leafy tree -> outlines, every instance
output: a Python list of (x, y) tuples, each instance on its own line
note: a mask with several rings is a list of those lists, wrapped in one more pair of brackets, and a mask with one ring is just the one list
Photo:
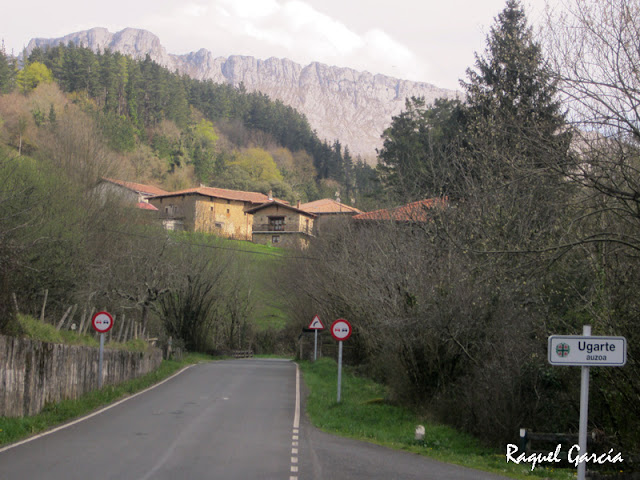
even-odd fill
[(252, 179), (264, 181), (280, 181), (283, 179), (282, 175), (279, 171), (273, 157), (266, 151), (260, 148), (250, 148), (238, 154), (236, 158), (230, 165), (236, 165), (246, 171)]
[(35, 62), (28, 65), (17, 74), (17, 82), (22, 93), (28, 93), (37, 87), (41, 83), (49, 83), (53, 81), (53, 76), (51, 70), (45, 65), (39, 62)]
[(212, 122), (202, 118), (191, 130), (189, 145), (192, 159), (197, 177), (206, 183), (209, 183), (214, 174), (216, 167), (216, 145), (218, 140), (218, 136)]
[[(625, 335), (629, 344), (628, 358), (637, 358), (639, 354), (638, 305), (636, 292), (640, 283), (640, 264), (637, 259), (640, 246), (640, 115), (638, 108), (640, 93), (640, 50), (636, 47), (640, 36), (640, 2), (636, 0), (571, 0), (566, 2), (562, 13), (550, 15), (545, 33), (554, 75), (571, 111), (570, 118), (575, 136), (574, 161), (556, 164), (561, 173), (579, 189), (570, 237), (565, 241), (566, 249), (573, 247), (582, 253), (579, 265), (589, 281), (584, 282), (580, 311), (598, 334)], [(637, 362), (628, 362), (624, 369), (608, 369), (597, 376), (591, 424), (614, 435), (620, 445), (637, 450), (640, 440), (639, 429), (640, 408), (635, 400), (640, 390), (640, 369)]]

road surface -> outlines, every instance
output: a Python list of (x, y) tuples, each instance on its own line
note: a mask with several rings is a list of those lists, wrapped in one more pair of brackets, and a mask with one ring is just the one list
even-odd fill
[(194, 366), (160, 386), (117, 405), (86, 420), (20, 445), (0, 451), (0, 480), (148, 479), (293, 480), (364, 480), (421, 479), (495, 480), (505, 478), (438, 462), (419, 456), (325, 434), (312, 427), (303, 414), (296, 414), (296, 408), (303, 408), (303, 401), (295, 395), (299, 385), (295, 363), (282, 360), (246, 359), (214, 362)]

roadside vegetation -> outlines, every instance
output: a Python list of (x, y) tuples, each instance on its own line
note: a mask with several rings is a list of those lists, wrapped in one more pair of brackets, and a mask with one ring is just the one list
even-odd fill
[[(310, 391), (306, 403), (306, 410), (312, 424), (326, 432), (427, 456), (442, 461), (499, 474), (518, 479), (542, 478), (568, 480), (575, 477), (573, 469), (557, 469), (537, 467), (531, 472), (530, 464), (505, 463), (505, 452), (485, 446), (476, 438), (434, 421), (407, 408), (389, 401), (389, 388), (357, 374), (353, 369), (343, 366), (341, 403), (337, 404), (337, 366), (334, 360), (323, 358), (315, 362), (299, 362), (305, 383)], [(424, 441), (415, 441), (415, 430), (418, 425), (424, 425), (426, 434)]]
[(141, 377), (124, 382), (116, 386), (108, 385), (99, 390), (92, 391), (75, 400), (67, 400), (54, 404), (49, 404), (37, 415), (19, 418), (0, 417), (0, 446), (13, 443), (35, 434), (40, 433), (99, 409), (107, 405), (150, 387), (189, 365), (205, 361), (210, 361), (214, 358), (203, 354), (187, 354), (181, 361), (171, 360), (164, 360), (157, 370)]
[(578, 433), (580, 378), (578, 368), (551, 366), (547, 359), (548, 335), (580, 335), (584, 325), (591, 325), (593, 334), (627, 337), (627, 364), (621, 368), (591, 368), (589, 430), (604, 438), (598, 452), (624, 451), (625, 470), (636, 468), (640, 449), (640, 342), (638, 288), (640, 280), (640, 116), (638, 110), (640, 51), (624, 47), (636, 41), (640, 27), (637, 0), (569, 1), (571, 9), (560, 18), (551, 16), (545, 36), (537, 37), (529, 25), (521, 2), (508, 0), (487, 36), (486, 49), (477, 56), (464, 81), (465, 102), (443, 101), (427, 106), (422, 99), (408, 99), (405, 111), (396, 117), (384, 135), (378, 170), (383, 187), (399, 204), (426, 198), (443, 198), (442, 206), (423, 210), (413, 221), (349, 222), (323, 233), (305, 254), (310, 259), (293, 261), (289, 270), (290, 313), (299, 333), (317, 313), (323, 319), (345, 318), (351, 322), (350, 362), (387, 386), (389, 400), (422, 411), (497, 448), (517, 442), (520, 427), (536, 432)]
[[(41, 322), (31, 316), (19, 314), (17, 318), (23, 336), (30, 339), (44, 342), (95, 347), (99, 347), (99, 336), (90, 334), (82, 334), (78, 332), (70, 330), (58, 330), (55, 326)], [(125, 342), (107, 341), (104, 347), (114, 349), (145, 352), (148, 348), (148, 343), (142, 339), (132, 339)]]

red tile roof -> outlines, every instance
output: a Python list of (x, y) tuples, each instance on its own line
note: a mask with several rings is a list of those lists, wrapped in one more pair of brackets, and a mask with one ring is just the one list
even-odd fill
[(431, 198), (388, 209), (383, 209), (356, 215), (352, 217), (355, 220), (389, 220), (401, 222), (424, 222), (430, 220), (430, 215), (428, 210), (438, 207), (444, 207), (447, 203), (447, 198)]
[(317, 215), (307, 211), (292, 206), (286, 203), (279, 201), (273, 200), (264, 203), (260, 205), (254, 207), (246, 211), (246, 213), (254, 213), (258, 211), (273, 205), (276, 205), (285, 209), (293, 211), (298, 213), (315, 219)]
[(363, 212), (356, 208), (338, 202), (332, 199), (321, 199), (315, 201), (306, 203), (301, 205), (299, 209), (316, 214), (336, 214), (340, 213), (353, 214), (358, 214)]
[(163, 195), (169, 193), (169, 192), (154, 186), (138, 183), (119, 180), (108, 178), (102, 178), (106, 181), (118, 185), (122, 186), (137, 193), (149, 196)]
[[(160, 197), (168, 197), (184, 195), (197, 194), (216, 198), (220, 198), (228, 200), (234, 200), (256, 204), (262, 204), (270, 201), (269, 196), (261, 193), (240, 191), (219, 188), (209, 187), (200, 187), (196, 188), (192, 188), (169, 193), (157, 196)], [(285, 204), (288, 202), (280, 202)]]
[(147, 210), (158, 211), (158, 209), (154, 206), (149, 203), (145, 202), (138, 202), (136, 205), (136, 207), (140, 209)]

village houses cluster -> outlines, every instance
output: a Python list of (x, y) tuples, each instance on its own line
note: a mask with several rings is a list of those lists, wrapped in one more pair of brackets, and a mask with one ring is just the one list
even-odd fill
[(169, 192), (153, 186), (108, 178), (103, 178), (96, 188), (99, 195), (115, 195), (138, 208), (148, 210), (157, 216), (167, 230), (202, 232), (235, 239), (251, 241), (255, 243), (294, 248), (306, 248), (313, 237), (318, 235), (327, 223), (336, 218), (351, 218), (360, 222), (381, 221), (422, 221), (427, 209), (432, 208), (438, 200), (430, 199), (391, 209), (364, 212), (333, 199), (323, 199), (294, 206), (271, 195), (203, 186), (173, 192)]

